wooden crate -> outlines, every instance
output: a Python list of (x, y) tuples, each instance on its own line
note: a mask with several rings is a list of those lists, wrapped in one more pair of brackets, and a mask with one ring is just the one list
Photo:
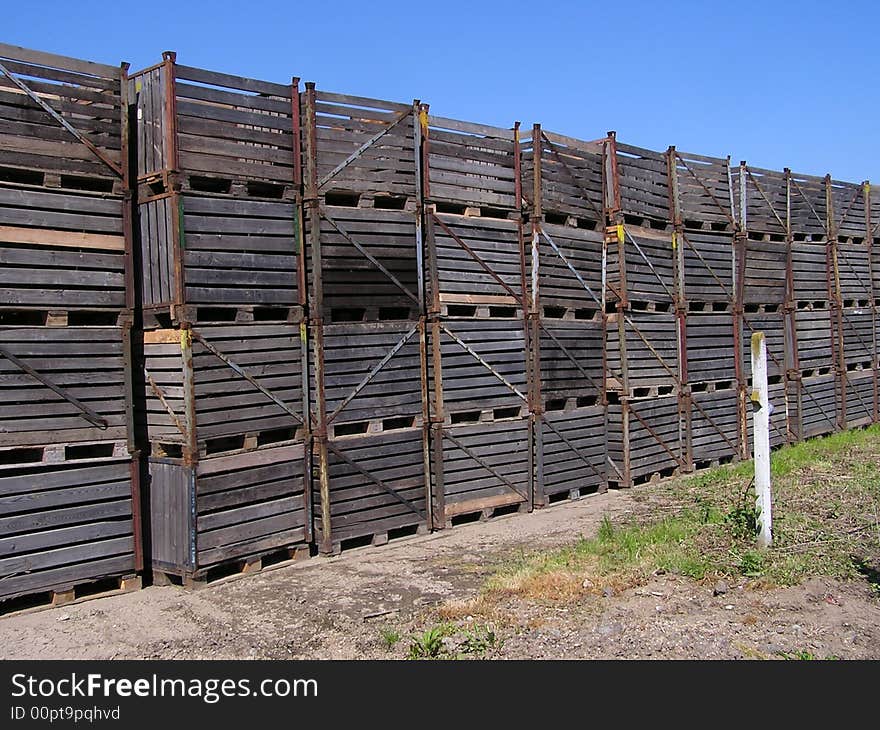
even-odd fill
[[(694, 303), (729, 305), (734, 300), (733, 269), (734, 254), (733, 245), (733, 238), (730, 233), (699, 230), (681, 232), (678, 243), (682, 248), (682, 255), (684, 267), (684, 285), (688, 301)], [(713, 309), (711, 305), (703, 309)]]
[[(653, 394), (663, 395), (672, 392), (678, 381), (678, 325), (675, 313), (652, 311), (632, 311), (624, 315), (620, 313), (608, 316), (607, 339), (607, 364), (610, 382), (608, 388), (619, 389), (623, 387), (623, 368), (626, 367), (630, 393), (636, 397), (643, 397)], [(621, 352), (619, 323), (623, 317), (626, 353), (625, 360)]]
[(685, 450), (681, 438), (681, 422), (678, 398), (674, 395), (611, 403), (608, 407), (608, 455), (609, 461), (608, 478), (610, 483), (622, 487), (632, 486), (655, 476), (666, 476), (683, 470), (687, 467)]
[(839, 280), (839, 296), (846, 306), (850, 307), (862, 305), (869, 306), (874, 295), (870, 266), (870, 249), (863, 239), (857, 243), (846, 241), (840, 241), (836, 244)]
[[(320, 225), (321, 252), (320, 256), (322, 296), (321, 310), (325, 322), (374, 321), (393, 319), (417, 319), (421, 308), (420, 300), (421, 254), (418, 247), (416, 218), (412, 211), (355, 207), (329, 203), (323, 206)], [(310, 281), (313, 293), (316, 273), (310, 247)]]
[[(789, 182), (785, 172), (763, 169), (743, 164), (732, 168), (732, 172), (736, 217), (744, 230), (776, 236), (781, 240), (786, 235), (788, 218), (787, 207)], [(741, 201), (745, 197), (745, 209), (742, 208)]]
[(842, 339), (840, 346), (843, 350), (844, 360), (849, 369), (872, 369), (877, 361), (877, 348), (875, 338), (875, 314), (871, 307), (853, 307), (840, 310)]
[(434, 478), (434, 500), (443, 504), (435, 510), (445, 518), (445, 524), (453, 524), (468, 517), (489, 517), (500, 511), (530, 509), (533, 498), (533, 458), (530, 420), (525, 418), (510, 418), (491, 423), (443, 427), (442, 432), (442, 473)]
[[(429, 281), (429, 292), (434, 293), (435, 286), (441, 302), (481, 305), (516, 306), (522, 303), (524, 261), (520, 258), (521, 236), (520, 226), (517, 221), (481, 216), (437, 213), (429, 220), (427, 242), (432, 247), (437, 269), (437, 282)], [(461, 196), (466, 197), (470, 194), (465, 190)]]
[(154, 455), (190, 457), (251, 450), (258, 446), (302, 440), (303, 382), (301, 327), (297, 324), (246, 324), (209, 327), (155, 330), (144, 333), (144, 367), (143, 384), (146, 436)]
[(845, 395), (845, 415), (842, 420), (847, 428), (866, 426), (876, 421), (878, 409), (876, 371), (870, 369), (848, 372), (843, 380), (843, 388)]
[(832, 228), (837, 237), (851, 239), (846, 243), (852, 243), (852, 239), (856, 239), (860, 245), (867, 234), (866, 209), (867, 200), (866, 191), (866, 185), (862, 183), (854, 183), (835, 180), (829, 178), (825, 181), (831, 201), (831, 207), (828, 212)]
[(129, 456), (53, 464), (21, 464), (0, 466), (0, 601), (41, 593), (70, 594), (83, 584), (131, 575), (141, 569), (139, 510), (137, 470)]
[(72, 190), (57, 190), (0, 183), (0, 258), (3, 288), (0, 304), (3, 308), (29, 311), (32, 317), (45, 319), (50, 311), (56, 319), (59, 313), (82, 323), (90, 312), (106, 312), (109, 317), (132, 304), (128, 295), (128, 258), (123, 216), (123, 200), (111, 194)]
[(81, 455), (88, 444), (94, 445), (95, 453), (116, 453), (120, 444), (125, 451), (132, 443), (130, 327), (14, 327), (0, 326), (0, 345), (14, 360), (0, 353), (0, 434), (1, 462), (65, 460), (66, 451)]
[(545, 406), (554, 409), (564, 405), (585, 407), (602, 403), (604, 391), (604, 327), (602, 321), (583, 321), (545, 318), (539, 331), (540, 361), (540, 392)]
[(563, 410), (545, 411), (538, 425), (541, 431), (540, 447), (537, 451), (537, 470), (536, 501), (542, 500), (546, 504), (564, 496), (577, 497), (604, 490), (608, 479), (606, 457), (607, 449), (605, 408), (600, 404), (588, 407), (576, 407)]
[(615, 140), (612, 153), (615, 157), (617, 176), (611, 183), (617, 195), (620, 212), (630, 216), (664, 222), (669, 221), (669, 181), (667, 156), (665, 152), (658, 152), (620, 143)]
[(691, 229), (721, 230), (732, 231), (736, 222), (733, 204), (729, 158), (716, 158), (684, 152), (673, 149), (671, 162), (676, 179), (677, 203), (678, 211), (684, 226)]
[(328, 416), (328, 435), (356, 435), (421, 426), (423, 390), (422, 375), (422, 348), (423, 328), (420, 323), (406, 321), (339, 324), (325, 325), (323, 334), (324, 354), (324, 383), (314, 383), (313, 396), (317, 388), (323, 388)]
[(687, 314), (686, 327), (687, 357), (687, 375), (689, 383), (717, 383), (720, 390), (728, 388), (736, 381), (735, 328), (735, 319), (732, 312), (691, 311)]
[[(288, 309), (300, 305), (299, 267), (299, 248), (295, 230), (296, 208), (293, 202), (241, 199), (230, 196), (206, 196), (167, 194), (139, 205), (141, 296), (144, 307), (149, 310), (188, 307), (186, 315), (177, 318), (195, 322), (216, 321), (221, 317), (234, 320), (239, 312), (263, 308), (266, 318), (285, 320)], [(281, 309), (272, 316), (271, 308)], [(232, 310), (223, 315), (218, 309)]]
[(737, 266), (743, 266), (743, 285), (742, 300), (744, 304), (762, 305), (771, 304), (781, 304), (785, 301), (787, 258), (787, 248), (785, 243), (771, 240), (758, 240), (752, 234), (745, 242), (745, 262), (737, 262)]
[[(616, 228), (618, 241), (607, 245), (607, 280), (610, 300), (620, 299), (624, 293), (631, 302), (657, 302), (666, 304), (673, 302), (675, 289), (672, 231), (652, 229), (648, 227), (626, 224)], [(618, 243), (623, 234), (623, 247)]]
[[(3, 73), (0, 77), (0, 179), (36, 187), (56, 187), (119, 193), (120, 199), (125, 168), (128, 106), (125, 78), (127, 65), (113, 66), (0, 44), (0, 63), (15, 77), (17, 84)], [(62, 126), (45, 107), (51, 110), (76, 132), (76, 136)]]
[[(330, 542), (334, 553), (345, 547), (371, 542), (381, 544), (398, 535), (426, 531), (431, 523), (425, 460), (425, 440), (423, 428), (404, 428), (375, 434), (331, 438), (328, 445), (329, 467), (329, 484)], [(316, 473), (313, 479), (316, 540), (324, 543), (323, 506), (319, 489), (320, 475)]]
[[(526, 411), (528, 387), (523, 325), (522, 320), (511, 318), (462, 318), (449, 317), (443, 319), (439, 333), (439, 361), (440, 371), (436, 374), (441, 380), (443, 402), (441, 410), (433, 410), (445, 414), (447, 423), (452, 425), (518, 417)], [(429, 378), (435, 378), (435, 363), (430, 361)], [(429, 332), (429, 347), (435, 342)]]
[(831, 374), (803, 377), (800, 381), (800, 410), (797, 415), (801, 431), (801, 438), (805, 439), (827, 434), (837, 430), (838, 389), (836, 377)]
[(234, 564), (243, 566), (267, 554), (301, 545), (309, 540), (307, 493), (305, 489), (306, 462), (304, 445), (300, 443), (256, 449), (243, 453), (205, 458), (192, 465), (178, 459), (150, 457), (148, 463), (150, 478), (150, 519), (153, 568), (164, 573), (191, 578), (204, 577), (212, 568)]
[(738, 458), (741, 453), (740, 412), (740, 401), (738, 388), (732, 388), (708, 392), (694, 392), (691, 397), (690, 424), (690, 444), (693, 463), (697, 469), (709, 466), (714, 462), (723, 462)]
[[(601, 310), (602, 282), (603, 231), (550, 223), (543, 223), (542, 235), (538, 240), (537, 297), (543, 317), (547, 319), (595, 319)], [(534, 270), (531, 274), (534, 283)]]
[(590, 222), (600, 229), (604, 223), (603, 171), (607, 139), (584, 141), (547, 131), (536, 126), (522, 143), (522, 172), (524, 196), (533, 205), (536, 168), (535, 163), (536, 150), (540, 157), (540, 186), (541, 206), (546, 222), (560, 224), (573, 223), (581, 227)]
[(827, 245), (824, 241), (797, 240), (792, 244), (791, 253), (793, 286), (792, 299), (802, 302), (827, 302), (833, 292), (829, 290), (829, 283)]
[(834, 365), (834, 350), (832, 346), (832, 312), (825, 301), (815, 302), (822, 308), (812, 308), (799, 309), (795, 315), (799, 367), (803, 370), (827, 370)]
[(814, 236), (827, 236), (829, 215), (826, 199), (825, 179), (821, 177), (810, 176), (792, 172), (790, 187), (790, 203), (791, 227), (794, 232)]

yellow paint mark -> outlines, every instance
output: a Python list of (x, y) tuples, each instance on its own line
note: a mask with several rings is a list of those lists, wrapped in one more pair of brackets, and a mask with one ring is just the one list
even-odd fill
[(671, 242), (672, 246), (672, 250), (675, 251), (677, 248), (677, 236), (676, 232), (673, 232), (672, 235)]
[(617, 234), (619, 242), (624, 242), (625, 238), (625, 229), (623, 224), (617, 224)]
[(191, 335), (190, 330), (186, 329), (180, 330), (180, 342), (181, 350), (185, 350), (191, 346)]

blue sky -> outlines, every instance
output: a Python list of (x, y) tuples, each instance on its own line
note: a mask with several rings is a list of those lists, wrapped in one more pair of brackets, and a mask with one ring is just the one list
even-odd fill
[(396, 0), (308, 2), (196, 2), (160, 0), (123, 3), (42, 0), (6, 4), (0, 41), (107, 63), (129, 61), (135, 69), (158, 61), (163, 50), (177, 50), (179, 62), (284, 83), (294, 74), (327, 90), (404, 101), (422, 98), (436, 114), (507, 127), (515, 121), (590, 140), (614, 128), (626, 143), (661, 150), (672, 144), (685, 151), (747, 160), (750, 164), (857, 181), (872, 178), (880, 184), (880, 95), (877, 88), (880, 66), (876, 37), (880, 21), (880, 4), (869, 2), (784, 2), (737, 0), (722, 2), (489, 2), (400, 2)]

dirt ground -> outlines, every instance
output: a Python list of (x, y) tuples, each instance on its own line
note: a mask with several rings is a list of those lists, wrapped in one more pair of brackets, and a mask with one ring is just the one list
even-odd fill
[[(561, 545), (595, 532), (604, 514), (615, 520), (643, 508), (645, 486), (631, 490), (597, 495), (526, 515), (514, 515), (421, 537), (405, 538), (382, 547), (354, 549), (334, 558), (318, 558), (225, 580), (191, 593), (177, 587), (152, 587), (133, 593), (0, 618), (0, 659), (210, 659), (214, 658), (299, 659), (405, 658), (413, 638), (436, 624), (443, 608), (473, 599), (495, 566), (525, 550)], [(535, 602), (513, 597), (494, 608), (493, 642), (478, 654), (487, 658), (779, 658), (783, 657), (861, 659), (880, 658), (880, 600), (867, 582), (842, 583), (817, 578), (795, 588), (762, 588), (743, 581), (720, 587), (659, 574), (645, 585), (562, 603)]]

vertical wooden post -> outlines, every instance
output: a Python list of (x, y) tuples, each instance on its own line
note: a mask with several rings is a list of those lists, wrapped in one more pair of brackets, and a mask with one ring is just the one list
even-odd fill
[(770, 421), (771, 409), (767, 381), (767, 366), (766, 343), (763, 332), (755, 332), (751, 338), (752, 384), (751, 400), (753, 407), (753, 419), (755, 482), (758, 531), (758, 545), (762, 548), (768, 548), (772, 542), (772, 503), (770, 473)]
[(328, 554), (333, 553), (332, 528), (330, 498), (327, 420), (324, 384), (323, 299), (321, 237), (321, 216), (318, 195), (316, 95), (314, 82), (307, 82), (305, 96), (306, 149), (305, 163), (306, 169), (304, 202), (309, 214), (309, 243), (311, 248), (312, 282), (310, 294), (310, 318), (312, 333), (315, 385), (315, 427), (313, 431), (314, 447), (317, 453), (321, 507), (321, 553)]

